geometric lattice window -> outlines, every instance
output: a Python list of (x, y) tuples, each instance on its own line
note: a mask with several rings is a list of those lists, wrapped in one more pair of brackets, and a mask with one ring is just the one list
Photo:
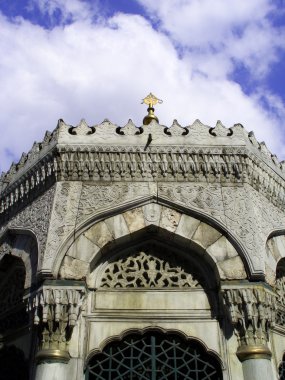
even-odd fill
[(90, 360), (87, 366), (86, 373), (86, 380), (121, 380), (125, 379), (132, 380), (217, 380), (222, 380), (222, 374), (220, 365), (214, 356), (206, 352), (200, 343), (193, 340), (187, 340), (174, 333), (166, 334), (155, 332), (150, 332), (143, 335), (133, 334), (128, 336), (120, 342), (116, 341), (108, 344), (102, 352), (94, 355)]
[(190, 288), (201, 287), (201, 285), (194, 267), (180, 258), (180, 262), (176, 262), (176, 256), (164, 250), (163, 255), (150, 249), (144, 249), (144, 251), (136, 252), (126, 257), (122, 257), (115, 261), (108, 264), (101, 278), (99, 288), (163, 288), (167, 287), (186, 288)]

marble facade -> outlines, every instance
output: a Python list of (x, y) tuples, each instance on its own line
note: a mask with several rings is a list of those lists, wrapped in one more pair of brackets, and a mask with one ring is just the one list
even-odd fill
[[(0, 289), (2, 302), (0, 312), (0, 362), (5, 363), (7, 374), (21, 368), (21, 379), (88, 380), (89, 363), (113, 342), (121, 342), (131, 334), (144, 335), (154, 331), (165, 337), (175, 334), (186, 342), (193, 342), (218, 366), (224, 380), (285, 379), (285, 165), (269, 152), (265, 144), (259, 142), (239, 124), (227, 129), (219, 121), (215, 127), (204, 126), (199, 120), (184, 128), (175, 120), (170, 128), (154, 122), (137, 128), (131, 120), (122, 128), (106, 120), (90, 128), (83, 119), (76, 128), (59, 120), (57, 128), (51, 133), (47, 132), (42, 142), (38, 143), (0, 178)], [(15, 362), (20, 364), (14, 369)]]

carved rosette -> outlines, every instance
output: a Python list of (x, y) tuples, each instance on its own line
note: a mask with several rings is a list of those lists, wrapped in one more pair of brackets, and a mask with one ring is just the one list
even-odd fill
[(72, 333), (74, 327), (78, 319), (83, 303), (85, 295), (85, 287), (82, 285), (71, 286), (49, 285), (45, 285), (38, 290), (32, 302), (32, 308), (34, 312), (34, 324), (38, 326), (40, 338), (39, 350), (37, 354), (37, 362), (50, 361), (56, 361), (67, 362), (69, 359), (68, 346)]
[(239, 346), (237, 353), (238, 358), (242, 361), (253, 358), (265, 358), (270, 359), (271, 353), (267, 345), (269, 338), (269, 328), (274, 325), (276, 316), (276, 294), (261, 285), (249, 285), (246, 287), (229, 288), (223, 290), (223, 295), (225, 303), (229, 311), (232, 323), (235, 329), (236, 334), (238, 338)]

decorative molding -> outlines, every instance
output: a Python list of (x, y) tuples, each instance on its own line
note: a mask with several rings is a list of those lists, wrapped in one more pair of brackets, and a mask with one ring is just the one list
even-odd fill
[(34, 200), (31, 204), (27, 205), (24, 209), (11, 218), (9, 222), (0, 229), (0, 236), (2, 231), (4, 232), (7, 228), (10, 229), (29, 230), (33, 232), (37, 239), (40, 261), (42, 260), (44, 253), (50, 220), (50, 216), (55, 192), (55, 188), (54, 186), (49, 189), (43, 194)]
[[(56, 152), (49, 152), (31, 167), (29, 167), (27, 173), (22, 170), (9, 182), (5, 180), (4, 175), (0, 179), (0, 186), (2, 181), (2, 191), (0, 191), (0, 224), (18, 212), (49, 188), (52, 186), (56, 179), (55, 175), (57, 169)], [(7, 184), (3, 187), (3, 182)]]
[[(61, 120), (53, 133), (47, 133), (42, 143), (35, 143), (29, 154), (24, 154), (18, 164), (13, 164), (8, 172), (3, 174), (0, 179), (0, 224), (10, 218), (12, 209), (14, 214), (46, 190), (56, 181), (142, 181), (146, 180), (202, 182), (243, 184), (248, 183), (255, 189), (263, 194), (268, 200), (279, 208), (284, 209), (285, 201), (284, 181), (285, 177), (285, 164), (276, 162), (276, 157), (271, 154), (263, 143), (259, 144), (252, 133), (248, 134), (239, 123), (228, 130), (220, 122), (212, 129), (198, 121), (189, 126), (183, 127), (175, 120), (170, 128), (156, 124), (138, 128), (130, 121), (122, 129), (105, 119), (101, 124), (89, 128), (84, 120), (76, 127), (69, 126)], [(175, 136), (175, 144), (171, 141)]]
[(219, 184), (229, 183), (238, 184), (248, 183), (255, 189), (260, 192), (279, 208), (284, 208), (285, 202), (285, 193), (283, 179), (259, 161), (244, 148), (236, 147), (202, 147), (198, 148), (186, 146), (150, 146), (146, 152), (143, 147), (125, 146), (88, 146), (84, 145), (72, 146), (57, 146), (53, 154), (40, 161), (36, 166), (17, 181), (5, 188), (1, 195), (0, 204), (0, 216), (3, 221), (10, 217), (10, 209), (16, 212), (24, 205), (32, 201), (39, 193), (44, 191), (56, 181), (135, 181), (154, 180), (167, 181), (209, 182)]
[(99, 288), (169, 288), (173, 287), (180, 288), (189, 288), (202, 287), (196, 277), (186, 271), (174, 262), (174, 258), (161, 259), (145, 252), (139, 252), (108, 264), (101, 278), (100, 284)]
[(193, 208), (194, 209), (201, 210), (210, 216), (212, 216), (218, 220), (225, 221), (223, 200), (222, 193), (222, 188), (220, 184), (188, 183), (162, 183), (158, 184), (158, 196), (165, 199), (170, 199), (175, 203), (179, 203), (184, 206)]
[(60, 182), (55, 185), (55, 193), (54, 197), (55, 201), (51, 213), (47, 240), (44, 258), (43, 267), (44, 268), (49, 265), (50, 262), (54, 257), (64, 239), (75, 227), (78, 210), (78, 205), (81, 194), (82, 183), (78, 182)]
[(254, 284), (245, 287), (229, 288), (223, 288), (223, 295), (226, 307), (227, 307), (231, 318), (231, 320), (236, 332), (240, 346), (266, 346), (269, 339), (269, 328), (274, 325), (276, 317), (276, 297), (275, 293), (262, 286)]
[(265, 253), (266, 241), (270, 233), (280, 225), (280, 221), (285, 217), (282, 211), (273, 205), (260, 193), (250, 191), (249, 185), (245, 185), (242, 187), (223, 187), (222, 192), (223, 201), (226, 224), (230, 231), (234, 232), (244, 244), (250, 256), (254, 266), (260, 267), (265, 265)]
[(157, 184), (152, 182), (141, 182), (139, 183), (121, 183), (103, 184), (105, 183), (97, 184), (83, 184), (81, 195), (78, 207), (77, 222), (78, 224), (100, 210), (109, 209), (113, 206), (118, 205), (120, 199), (120, 204), (129, 203), (130, 200), (135, 201), (136, 199), (140, 199), (144, 197), (157, 197)]
[(45, 351), (50, 354), (50, 350), (68, 351), (68, 342), (71, 337), (72, 331), (77, 321), (82, 308), (85, 295), (85, 288), (82, 286), (71, 286), (49, 285), (43, 285), (37, 292), (30, 302), (30, 308), (34, 314), (34, 324), (39, 326), (40, 340), (40, 352)]

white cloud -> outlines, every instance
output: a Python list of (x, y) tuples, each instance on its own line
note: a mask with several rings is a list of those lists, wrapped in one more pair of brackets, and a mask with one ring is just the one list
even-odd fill
[[(231, 60), (242, 62), (250, 71), (252, 75), (263, 75), (267, 72), (269, 65), (277, 59), (277, 50), (281, 48), (285, 49), (285, 32), (283, 27), (278, 29), (269, 22), (270, 15), (281, 11), (268, 0), (254, 0), (248, 1), (238, 0), (194, 0), (138, 0), (145, 8), (151, 17), (158, 22), (160, 30), (166, 32), (177, 43), (190, 50), (198, 67), (202, 67), (207, 75), (211, 76), (212, 72), (216, 72), (214, 68), (202, 64), (209, 56), (212, 61), (217, 57), (218, 63), (222, 65), (222, 73), (227, 76), (234, 68)], [(221, 55), (223, 59), (219, 60)]]
[[(218, 118), (228, 127), (238, 122), (243, 123), (247, 130), (255, 130), (259, 140), (266, 140), (273, 151), (282, 154), (280, 122), (282, 116), (284, 120), (284, 104), (273, 94), (258, 91), (251, 97), (244, 94), (240, 86), (227, 78), (227, 74), (233, 63), (221, 51), (213, 60), (211, 54), (204, 53), (204, 61), (199, 53), (189, 53), (180, 58), (170, 38), (160, 31), (156, 31), (144, 17), (132, 15), (118, 14), (109, 19), (97, 18), (93, 22), (97, 11), (90, 12), (87, 4), (77, 0), (65, 2), (61, 0), (53, 0), (49, 3), (60, 6), (64, 13), (72, 16), (73, 22), (57, 26), (48, 30), (21, 18), (11, 21), (0, 15), (0, 55), (0, 77), (1, 85), (0, 100), (3, 110), (0, 114), (0, 170), (7, 170), (11, 159), (11, 154), (7, 154), (6, 148), (16, 156), (20, 156), (22, 151), (28, 151), (34, 140), (41, 140), (45, 130), (53, 130), (59, 118), (63, 118), (66, 122), (75, 125), (83, 116), (91, 126), (109, 117), (114, 123), (122, 125), (130, 118), (139, 126), (147, 110), (140, 103), (141, 99), (151, 91), (165, 101), (156, 110), (162, 124), (170, 125), (176, 117), (182, 125), (190, 125), (197, 117), (203, 122), (213, 126)], [(270, 112), (260, 101), (261, 97), (276, 105)], [(88, 18), (84, 12), (88, 8)], [(43, 6), (49, 2), (42, 1)], [(64, 4), (69, 4), (68, 10)], [(75, 17), (73, 13), (81, 16)]]

